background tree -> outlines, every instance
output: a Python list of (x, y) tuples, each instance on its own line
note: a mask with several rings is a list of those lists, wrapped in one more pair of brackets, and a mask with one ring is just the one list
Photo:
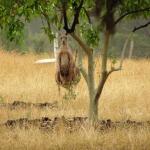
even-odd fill
[[(55, 37), (52, 31), (57, 32), (62, 29), (66, 30), (67, 34), (71, 35), (75, 41), (79, 44), (87, 56), (88, 60), (88, 65), (87, 72), (80, 62), (80, 70), (86, 82), (88, 87), (90, 103), (89, 106), (89, 119), (93, 122), (98, 119), (98, 105), (101, 94), (105, 83), (107, 79), (112, 72), (120, 70), (122, 66), (125, 50), (128, 40), (125, 43), (122, 54), (119, 68), (112, 67), (109, 71), (107, 66), (108, 60), (108, 53), (110, 40), (113, 36), (111, 35), (115, 34), (115, 30), (120, 22), (125, 18), (133, 19), (142, 18), (148, 19), (150, 16), (150, 0), (145, 0), (141, 1), (137, 0), (132, 1), (128, 0), (1, 0), (0, 5), (0, 27), (6, 29), (9, 40), (19, 40), (23, 33), (22, 30), (26, 22), (29, 22), (36, 17), (40, 17), (43, 22), (43, 29), (51, 41)], [(97, 46), (101, 51), (101, 70), (99, 82), (96, 86), (95, 82), (94, 73), (95, 65), (94, 50)], [(145, 24), (134, 28), (133, 32), (138, 30), (149, 25), (149, 21)], [(103, 46), (98, 45), (101, 37), (103, 40)], [(76, 33), (78, 30), (78, 35)]]

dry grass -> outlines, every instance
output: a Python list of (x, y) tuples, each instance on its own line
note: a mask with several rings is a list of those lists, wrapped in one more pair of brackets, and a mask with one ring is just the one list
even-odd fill
[[(54, 64), (44, 65), (35, 65), (34, 61), (40, 58), (47, 57), (49, 56), (40, 56), (31, 54), (21, 55), (14, 53), (7, 53), (0, 50), (0, 96), (1, 102), (13, 102), (14, 100), (18, 100), (28, 102), (49, 102), (58, 101), (59, 105), (59, 109), (49, 110), (28, 109), (26, 110), (16, 110), (0, 109), (0, 123), (4, 122), (9, 119), (14, 119), (22, 117), (37, 118), (44, 116), (52, 117), (57, 116), (87, 116), (88, 108), (88, 93), (83, 78), (75, 90), (78, 94), (76, 100), (68, 101), (62, 100), (63, 90), (59, 96), (58, 88), (55, 82), (54, 76), (55, 68)], [(17, 129), (11, 131), (7, 129), (0, 128), (0, 149), (73, 149), (148, 149), (150, 145), (149, 139), (150, 137), (150, 132), (148, 128), (145, 127), (140, 129), (118, 129), (100, 133), (95, 132), (92, 128), (87, 130), (83, 129), (77, 133), (68, 134), (64, 133), (58, 134), (54, 133), (52, 134), (44, 133), (36, 129), (31, 129), (27, 131), (23, 130)], [(119, 120), (124, 120), (128, 119), (145, 121), (150, 119), (150, 60), (125, 60), (124, 69), (120, 72), (116, 72), (111, 75), (106, 84), (103, 92), (99, 107), (99, 115), (102, 119), (106, 119), (110, 118), (114, 121)], [(96, 74), (99, 74), (99, 68), (96, 69)]]

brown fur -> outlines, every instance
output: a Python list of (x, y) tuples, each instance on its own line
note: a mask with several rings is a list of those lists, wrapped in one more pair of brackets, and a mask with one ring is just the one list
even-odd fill
[(62, 37), (61, 42), (61, 44), (59, 52), (57, 56), (57, 60), (56, 73), (56, 80), (57, 84), (62, 85), (71, 84), (71, 82), (75, 80), (76, 76), (79, 74), (79, 70), (75, 65), (75, 64), (72, 53), (68, 46), (67, 45), (67, 41), (66, 37)]

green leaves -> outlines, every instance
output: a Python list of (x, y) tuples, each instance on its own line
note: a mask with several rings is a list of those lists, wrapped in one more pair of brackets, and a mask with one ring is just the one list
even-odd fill
[[(7, 32), (9, 40), (13, 40), (17, 37), (19, 41), (19, 36), (23, 36), (23, 32), (24, 24), (31, 21), (34, 17), (42, 18), (46, 24), (43, 24), (43, 28), (46, 34), (48, 35), (49, 39), (53, 39), (54, 35), (52, 33), (52, 27), (56, 29), (61, 30), (64, 26), (64, 15), (62, 10), (63, 6), (62, 5), (67, 2), (66, 8), (67, 18), (69, 28), (70, 28), (74, 19), (77, 8), (80, 4), (82, 0), (25, 0), (0, 0), (0, 28), (5, 28)], [(109, 18), (113, 17), (115, 21), (123, 15), (126, 14), (123, 18), (127, 16), (131, 19), (142, 17), (146, 18), (150, 17), (150, 10), (143, 11), (139, 11), (132, 13), (127, 12), (132, 12), (137, 10), (141, 10), (150, 7), (150, 0), (133, 0), (135, 1), (127, 0), (100, 0), (102, 1), (97, 0), (93, 1), (89, 0), (84, 0), (81, 10), (79, 14), (79, 18), (76, 19), (80, 21), (74, 26), (78, 24), (83, 37), (87, 43), (93, 47), (97, 45), (99, 40), (99, 33), (104, 31), (108, 25), (111, 27), (113, 26)], [(96, 17), (95, 11), (100, 12), (98, 17)], [(104, 17), (107, 13), (107, 18), (104, 25)], [(116, 5), (113, 9), (111, 4)], [(98, 30), (96, 24), (100, 25)], [(119, 22), (123, 19), (121, 18), (118, 22)], [(97, 20), (95, 19), (93, 18), (97, 18)]]
[[(131, 13), (130, 15), (126, 16), (131, 19), (142, 17), (145, 18), (150, 17), (150, 9), (146, 9), (144, 12), (145, 7), (146, 8), (150, 8), (150, 0), (135, 0), (133, 1), (129, 0), (125, 0), (123, 1), (122, 2), (122, 6), (121, 4), (119, 8), (120, 14), (121, 15), (122, 15), (129, 12), (137, 11), (137, 12), (133, 13)], [(139, 10), (144, 10), (142, 11), (138, 11)]]
[(91, 24), (85, 24), (80, 27), (81, 29), (82, 35), (88, 45), (94, 47), (98, 45), (99, 39), (99, 33), (95, 27)]
[(20, 20), (11, 20), (13, 21), (9, 23), (8, 26), (8, 34), (9, 36), (8, 37), (10, 40), (11, 41), (15, 39), (17, 40), (21, 39), (19, 38), (22, 37), (23, 33), (22, 30), (24, 26), (24, 22), (23, 24)]
[(45, 34), (47, 34), (48, 37), (51, 42), (55, 37), (55, 34), (51, 32), (53, 31), (49, 30), (49, 29), (50, 28), (46, 27), (41, 28), (44, 30)]

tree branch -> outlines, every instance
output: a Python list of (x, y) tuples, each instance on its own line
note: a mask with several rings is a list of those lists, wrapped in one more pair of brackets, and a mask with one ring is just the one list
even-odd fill
[(123, 46), (123, 47), (120, 60), (120, 64), (119, 68), (122, 69), (123, 61), (124, 61), (126, 49), (130, 38), (132, 35), (131, 33), (127, 38)]
[(80, 23), (79, 22), (79, 17), (80, 11), (82, 7), (83, 3), (84, 0), (81, 0), (80, 4), (79, 5), (75, 10), (74, 19), (71, 27), (70, 32), (71, 33), (75, 31), (75, 28), (76, 24)]
[(108, 76), (107, 69), (107, 57), (108, 47), (109, 43), (110, 33), (109, 31), (106, 31), (105, 34), (104, 47), (102, 53), (102, 64), (101, 71), (102, 69), (101, 74), (101, 78), (99, 82), (98, 86), (94, 99), (95, 103), (98, 103), (99, 98), (101, 94), (106, 80)]
[(67, 32), (69, 30), (68, 25), (68, 20), (66, 10), (67, 9), (66, 6), (66, 2), (62, 2), (62, 10), (64, 21), (64, 28)]
[(105, 39), (104, 44), (104, 48), (102, 50), (102, 69), (101, 67), (102, 71), (102, 72), (106, 72), (107, 70), (107, 58), (108, 48), (110, 35), (109, 31), (106, 31), (105, 34), (105, 38), (104, 36)]
[[(126, 49), (130, 38), (132, 35), (131, 33), (127, 38), (124, 44), (121, 55), (120, 62), (120, 66), (117, 68), (112, 68), (110, 69), (112, 70), (108, 71), (107, 76), (108, 77), (112, 72), (121, 70), (122, 68), (123, 63), (125, 56)], [(134, 28), (132, 31), (133, 32), (137, 31), (138, 30), (148, 26), (149, 24), (150, 26), (150, 21), (148, 21), (148, 22), (144, 24)]]
[(116, 68), (111, 68), (111, 70), (107, 72), (107, 78), (112, 72), (119, 71), (122, 69), (120, 67)]
[(81, 66), (79, 68), (81, 73), (85, 80), (88, 85), (88, 75), (85, 69)]
[(63, 9), (63, 13), (64, 25), (64, 29), (65, 29), (67, 33), (71, 33), (75, 31), (75, 28), (76, 26), (79, 22), (79, 17), (80, 11), (83, 5), (84, 0), (81, 0), (81, 1), (78, 7), (74, 9), (75, 13), (74, 12), (74, 17), (73, 22), (71, 28), (68, 27), (68, 21), (67, 14), (66, 10), (67, 12), (66, 4), (67, 6), (66, 2), (64, 2), (62, 3)]
[(81, 42), (81, 39), (74, 33), (69, 34), (75, 39), (84, 51), (87, 55), (88, 53), (89, 55), (90, 49), (85, 43), (84, 44), (82, 40)]
[(127, 38), (123, 46), (123, 47), (120, 59), (120, 64), (118, 68), (116, 68), (112, 67), (110, 71), (107, 72), (107, 77), (112, 73), (116, 71), (120, 71), (122, 68), (123, 63), (125, 56), (126, 49), (130, 38), (132, 35), (131, 33)]
[(147, 27), (149, 24), (150, 26), (150, 21), (148, 21), (148, 22), (139, 26), (134, 28), (132, 31), (133, 32), (134, 32), (140, 29)]
[(105, 83), (108, 76), (107, 74), (107, 70), (106, 72), (102, 72), (102, 75), (98, 85), (98, 87), (96, 91), (96, 93), (94, 99), (95, 103), (98, 103), (99, 98), (101, 94)]
[(125, 17), (131, 14), (139, 13), (142, 12), (146, 11), (150, 11), (150, 7), (146, 8), (145, 8), (131, 11), (127, 12), (122, 15), (116, 20), (114, 24), (115, 24), (115, 25), (119, 22)]
[(88, 12), (85, 8), (86, 7), (82, 7), (85, 13), (90, 24), (92, 23), (90, 17), (89, 13)]

